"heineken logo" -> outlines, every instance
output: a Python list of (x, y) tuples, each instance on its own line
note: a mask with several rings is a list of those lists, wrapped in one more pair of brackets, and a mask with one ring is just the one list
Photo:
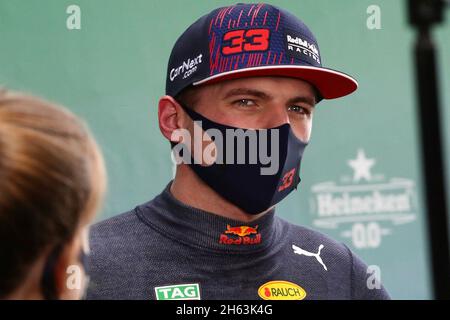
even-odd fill
[(171, 285), (167, 286), (155, 287), (156, 300), (200, 300), (200, 293), (199, 284), (181, 284), (177, 285)]
[(358, 149), (357, 156), (346, 161), (352, 175), (342, 175), (339, 180), (331, 180), (318, 183), (311, 187), (310, 210), (314, 217), (313, 224), (317, 227), (327, 229), (340, 229), (340, 236), (351, 239), (354, 246), (359, 249), (368, 248), (376, 248), (381, 245), (383, 237), (392, 234), (394, 227), (414, 221), (418, 210), (416, 187), (413, 180), (401, 177), (387, 177), (383, 174), (374, 172), (374, 168), (377, 162), (375, 158), (367, 156), (363, 149)]

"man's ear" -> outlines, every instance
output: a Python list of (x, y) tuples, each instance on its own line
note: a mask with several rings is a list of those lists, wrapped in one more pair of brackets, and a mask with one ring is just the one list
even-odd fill
[[(158, 118), (160, 130), (163, 135), (171, 142), (172, 133), (176, 130), (182, 128), (185, 120), (185, 115), (180, 105), (176, 101), (173, 97), (166, 95), (160, 98), (158, 106)], [(178, 141), (172, 141), (175, 142), (180, 142)]]

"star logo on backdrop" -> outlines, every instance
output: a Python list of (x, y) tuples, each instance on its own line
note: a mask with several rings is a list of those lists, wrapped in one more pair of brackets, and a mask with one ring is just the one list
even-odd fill
[(354, 170), (353, 181), (358, 183), (361, 179), (365, 179), (370, 182), (372, 178), (371, 171), (370, 171), (372, 167), (376, 162), (376, 160), (367, 158), (365, 154), (363, 149), (359, 149), (357, 153), (357, 155), (356, 159), (350, 160), (346, 163)]
[[(340, 177), (335, 179), (329, 178), (324, 181), (316, 183), (311, 187), (310, 212), (315, 215), (312, 225), (324, 229), (334, 229), (339, 232), (341, 237), (351, 241), (354, 247), (358, 249), (376, 249), (380, 247), (385, 236), (391, 235), (398, 226), (413, 222), (417, 219), (418, 203), (416, 187), (416, 181), (408, 177), (401, 177), (395, 176), (386, 178), (384, 174), (379, 172), (379, 167), (384, 161), (380, 162), (374, 151), (370, 152), (371, 157), (367, 157), (365, 148), (361, 147), (352, 150), (353, 156), (347, 156), (341, 161), (350, 167), (339, 171)], [(314, 249), (310, 252), (293, 246), (294, 253), (315, 258), (325, 271), (327, 266), (320, 262), (321, 245), (316, 253)]]

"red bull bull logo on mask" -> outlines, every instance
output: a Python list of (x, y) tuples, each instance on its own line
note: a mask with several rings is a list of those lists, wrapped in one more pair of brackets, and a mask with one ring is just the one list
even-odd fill
[(261, 243), (261, 235), (258, 231), (258, 226), (253, 227), (247, 226), (240, 226), (232, 227), (228, 224), (226, 230), (220, 235), (219, 242), (220, 244), (231, 245), (252, 245)]

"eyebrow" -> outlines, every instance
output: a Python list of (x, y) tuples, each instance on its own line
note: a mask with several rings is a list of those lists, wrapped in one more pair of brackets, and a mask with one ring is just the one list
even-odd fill
[(228, 91), (223, 98), (224, 100), (233, 96), (240, 95), (249, 95), (258, 97), (262, 99), (271, 100), (273, 99), (273, 97), (265, 92), (254, 89), (242, 88), (236, 88)]
[(313, 98), (305, 96), (299, 96), (292, 98), (288, 100), (288, 104), (293, 104), (301, 102), (305, 103), (309, 105), (314, 108), (316, 103), (315, 102), (315, 98)]
[[(234, 96), (241, 95), (249, 95), (254, 96), (260, 98), (264, 100), (272, 100), (273, 96), (265, 92), (258, 90), (254, 89), (242, 88), (235, 88), (230, 90), (224, 95), (223, 100), (227, 99)], [(315, 107), (315, 98), (306, 96), (297, 96), (288, 100), (287, 104), (292, 104), (301, 102), (309, 104), (311, 107)]]

